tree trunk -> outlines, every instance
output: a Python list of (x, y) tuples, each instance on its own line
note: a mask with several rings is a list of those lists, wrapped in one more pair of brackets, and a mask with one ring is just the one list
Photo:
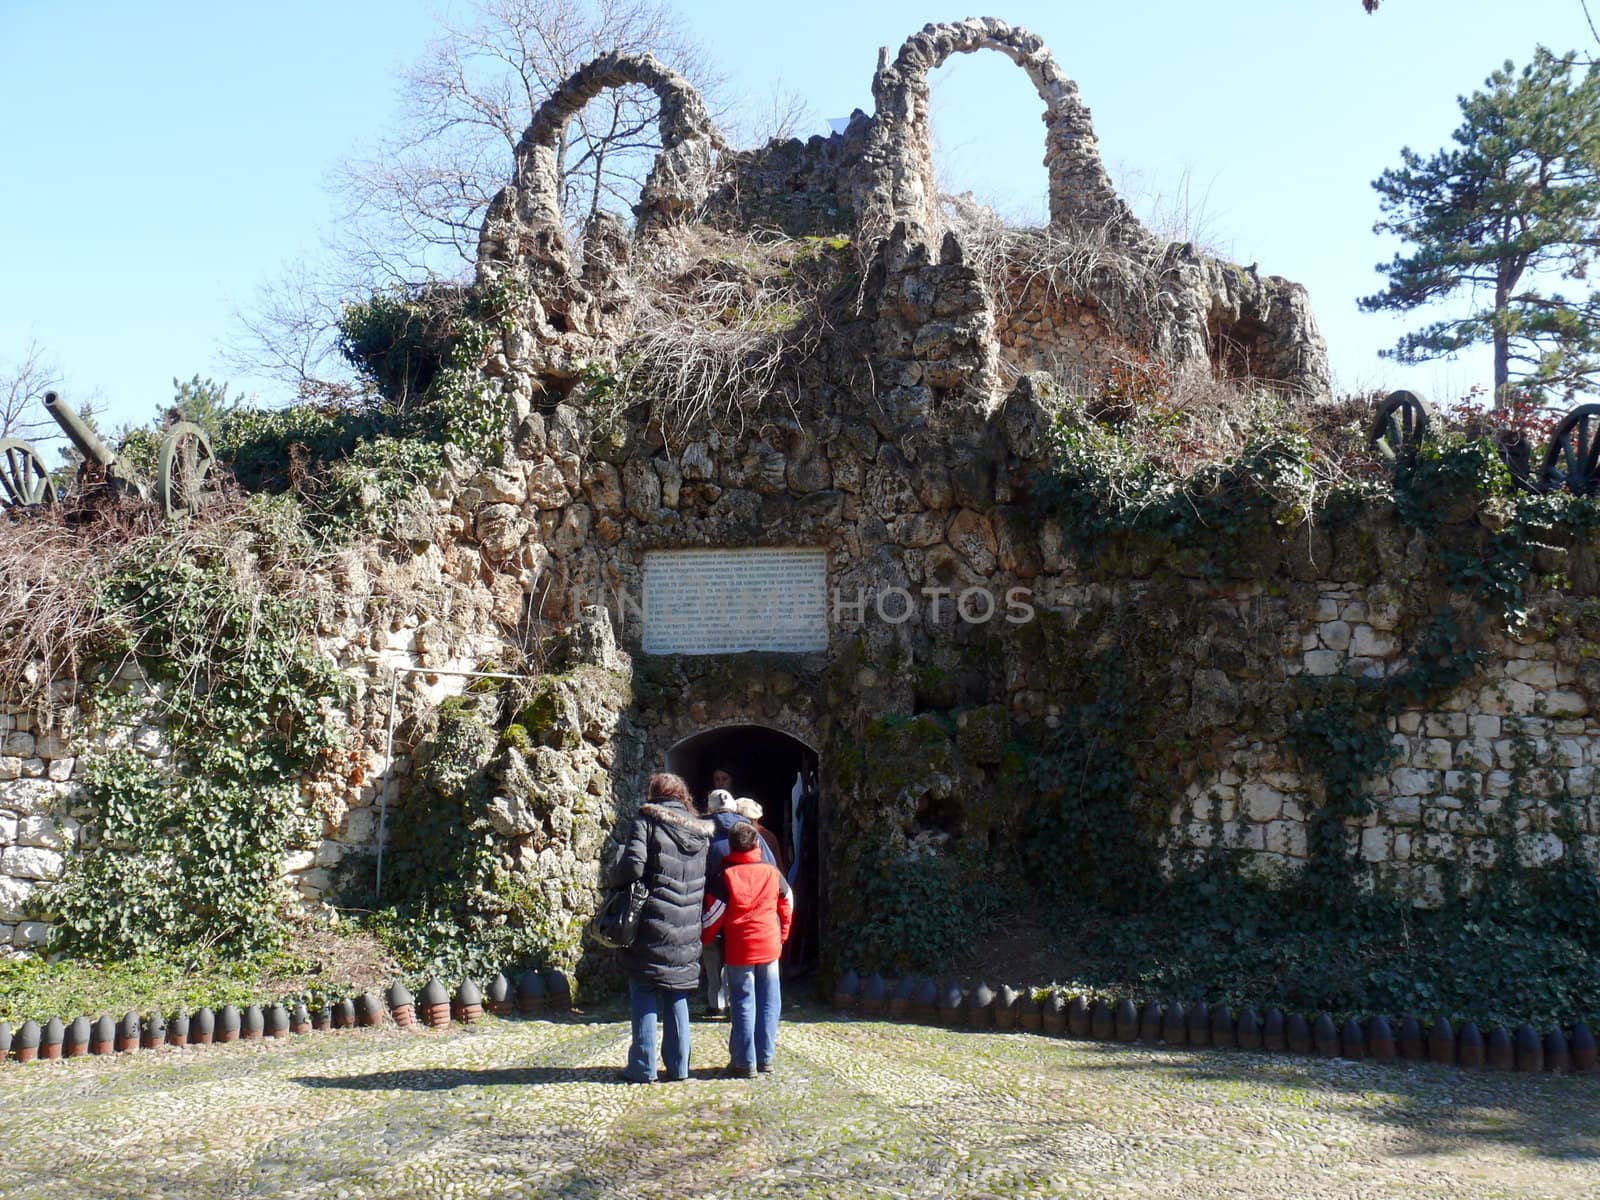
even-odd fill
[(1508, 407), (1510, 402), (1509, 385), (1509, 335), (1504, 326), (1504, 316), (1509, 306), (1510, 288), (1503, 280), (1497, 283), (1495, 301), (1494, 361), (1493, 365), (1494, 375), (1493, 408), (1499, 410)]

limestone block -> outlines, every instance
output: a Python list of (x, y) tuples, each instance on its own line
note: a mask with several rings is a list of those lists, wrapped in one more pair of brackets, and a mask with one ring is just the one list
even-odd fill
[(1487, 771), (1495, 765), (1494, 743), (1484, 737), (1474, 737), (1456, 743), (1454, 747), (1453, 764), (1459, 770)]
[(789, 459), (785, 480), (790, 491), (802, 495), (827, 490), (832, 487), (832, 474), (828, 460), (818, 452)]
[(1391, 854), (1391, 831), (1383, 827), (1365, 828), (1361, 834), (1360, 856), (1364, 861), (1377, 863), (1388, 860)]
[(1487, 714), (1477, 714), (1468, 716), (1468, 731), (1471, 737), (1491, 739), (1498, 738), (1502, 731), (1502, 722), (1500, 716)]
[(70, 754), (70, 746), (66, 738), (57, 733), (42, 733), (35, 736), (34, 754), (39, 757), (50, 759)]
[(282, 870), (284, 874), (297, 874), (309, 869), (314, 865), (316, 856), (314, 851), (309, 849), (295, 849), (285, 853)]
[(1506, 665), (1506, 674), (1510, 678), (1542, 690), (1554, 690), (1558, 685), (1554, 663), (1537, 660), (1520, 660), (1511, 662)]
[(1374, 658), (1385, 658), (1395, 653), (1396, 645), (1394, 638), (1386, 632), (1379, 631), (1368, 625), (1356, 625), (1352, 631), (1351, 649), (1355, 655)]
[(1421, 819), (1421, 798), (1416, 796), (1396, 796), (1391, 798), (1383, 805), (1383, 813), (1390, 822), (1399, 825), (1416, 825)]
[(73, 790), (72, 785), (52, 782), (41, 778), (26, 778), (0, 784), (0, 806), (23, 815), (46, 814), (64, 807)]
[(1330, 650), (1345, 651), (1350, 648), (1352, 639), (1351, 627), (1344, 621), (1335, 620), (1322, 623), (1318, 629), (1318, 636), (1322, 645)]
[(1264, 826), (1264, 844), (1267, 851), (1293, 858), (1303, 858), (1307, 856), (1307, 835), (1304, 823), (1280, 820), (1270, 822)]
[(651, 466), (659, 481), (661, 504), (666, 508), (675, 509), (679, 506), (682, 484), (682, 475), (677, 465), (667, 458), (656, 458), (651, 460)]
[(717, 477), (716, 465), (708, 445), (704, 442), (696, 441), (686, 445), (680, 457), (679, 467), (684, 481), (697, 481), (715, 482)]
[(24, 778), (48, 778), (48, 763), (42, 758), (35, 757), (21, 760), (21, 773)]
[(1282, 793), (1260, 782), (1250, 782), (1241, 789), (1240, 795), (1246, 811), (1252, 821), (1260, 822), (1273, 821), (1282, 814), (1285, 798)]
[(484, 501), (520, 505), (525, 496), (525, 489), (521, 480), (506, 471), (492, 469), (482, 472), (473, 478), (467, 486), (480, 492)]
[(1519, 834), (1516, 840), (1518, 859), (1525, 866), (1545, 866), (1562, 858), (1565, 852), (1565, 847), (1561, 839), (1556, 834), (1548, 832)]
[(21, 778), (21, 759), (11, 756), (0, 757), (0, 782), (4, 782)]
[(17, 827), (15, 842), (19, 845), (59, 851), (67, 848), (73, 841), (78, 822), (62, 817), (61, 822), (46, 816), (35, 815), (22, 818)]
[(964, 508), (951, 519), (947, 534), (948, 542), (977, 574), (985, 576), (992, 574), (997, 565), (997, 542), (991, 522), (987, 516)]
[(342, 860), (346, 853), (346, 847), (338, 842), (331, 840), (323, 840), (316, 849), (314, 860), (315, 865), (319, 867), (334, 867)]
[(1461, 738), (1469, 735), (1469, 721), (1466, 713), (1429, 713), (1424, 717), (1423, 730), (1430, 738)]
[(1553, 756), (1556, 766), (1568, 768), (1581, 766), (1585, 760), (1585, 746), (1581, 740), (1569, 737), (1561, 737), (1554, 740), (1553, 747)]
[(25, 758), (30, 757), (34, 754), (35, 739), (32, 734), (24, 732), (13, 732), (6, 735), (0, 743), (0, 753), (10, 757)]
[(1399, 732), (1407, 734), (1416, 734), (1421, 730), (1423, 721), (1422, 714), (1415, 711), (1406, 711), (1400, 713), (1396, 719), (1396, 725)]
[(1423, 745), (1422, 750), (1416, 760), (1421, 766), (1443, 770), (1452, 765), (1454, 748), (1452, 742), (1443, 738), (1430, 738)]
[(1393, 847), (1393, 858), (1398, 861), (1410, 861), (1412, 846), (1412, 834), (1405, 830), (1396, 830), (1394, 834)]
[(615, 466), (609, 463), (593, 463), (583, 483), (583, 490), (596, 513), (614, 517), (620, 515), (624, 510), (623, 492), (621, 477)]
[(1320, 623), (1334, 620), (1339, 617), (1341, 604), (1337, 598), (1323, 593), (1317, 599), (1314, 618)]
[(378, 820), (378, 814), (372, 807), (352, 809), (346, 816), (340, 834), (340, 840), (350, 846), (364, 847), (373, 843), (376, 837)]
[(60, 878), (64, 869), (64, 856), (56, 851), (40, 847), (11, 846), (0, 852), (0, 873), (17, 878), (44, 881), (52, 881)]
[(519, 550), (531, 526), (516, 507), (507, 503), (485, 504), (477, 513), (475, 523), (475, 535), (486, 556), (495, 562), (509, 558)]
[(1576, 718), (1586, 716), (1590, 710), (1587, 700), (1577, 692), (1567, 691), (1554, 691), (1549, 694), (1546, 700), (1546, 710), (1551, 716), (1559, 718)]
[(1315, 676), (1329, 676), (1337, 674), (1341, 668), (1344, 657), (1341, 653), (1330, 650), (1315, 650), (1307, 652), (1304, 656), (1304, 668), (1307, 674)]
[(14, 923), (26, 918), (26, 903), (37, 885), (33, 881), (0, 875), (0, 921)]
[(567, 504), (572, 497), (560, 466), (552, 460), (547, 459), (528, 466), (525, 488), (526, 499), (541, 510), (558, 509)]
[(75, 773), (77, 759), (72, 756), (54, 758), (49, 762), (45, 777), (52, 781), (63, 782), (70, 780)]
[(922, 511), (914, 514), (890, 518), (887, 527), (890, 540), (899, 545), (911, 548), (924, 548), (938, 544), (943, 541), (945, 534), (945, 522), (939, 515), (928, 511)]
[(51, 926), (43, 922), (33, 921), (24, 921), (17, 924), (13, 933), (12, 944), (18, 947), (30, 948), (43, 945), (48, 939)]
[(630, 459), (624, 466), (622, 474), (623, 488), (626, 507), (629, 514), (639, 521), (650, 521), (655, 519), (661, 506), (661, 480), (646, 460)]
[(316, 899), (333, 887), (333, 873), (326, 869), (318, 868), (301, 873), (294, 882), (302, 895), (310, 899)]
[(17, 816), (5, 811), (0, 811), (0, 846), (13, 844), (16, 840), (19, 820)]
[(1439, 792), (1442, 784), (1442, 776), (1441, 771), (1408, 767), (1402, 767), (1391, 772), (1389, 776), (1395, 796), (1432, 796)]

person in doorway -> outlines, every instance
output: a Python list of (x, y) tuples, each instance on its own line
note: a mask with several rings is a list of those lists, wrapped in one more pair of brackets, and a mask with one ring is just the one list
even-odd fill
[(791, 928), (792, 909), (787, 886), (775, 865), (764, 860), (762, 840), (754, 825), (746, 821), (732, 828), (720, 883), (707, 890), (702, 936), (708, 941), (723, 934), (731, 1014), (729, 1075), (749, 1079), (773, 1069), (781, 1004), (778, 961)]
[(632, 1038), (623, 1081), (648, 1085), (656, 1080), (658, 1035), (669, 1081), (688, 1078), (690, 1055), (689, 996), (698, 982), (707, 855), (715, 827), (695, 813), (688, 785), (677, 775), (657, 774), (649, 779), (646, 800), (622, 841), (615, 843), (604, 865), (603, 882), (615, 888), (643, 879), (648, 891), (633, 944), (617, 952), (629, 979)]
[(734, 775), (727, 764), (720, 764), (711, 771), (711, 786), (701, 809), (702, 813), (709, 816), (714, 811), (711, 807), (711, 796), (719, 791), (726, 793), (731, 797), (734, 791)]

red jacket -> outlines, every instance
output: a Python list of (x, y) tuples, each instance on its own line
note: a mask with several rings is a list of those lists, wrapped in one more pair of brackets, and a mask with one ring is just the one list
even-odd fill
[(702, 941), (709, 942), (720, 933), (725, 934), (725, 963), (730, 966), (751, 966), (777, 961), (791, 929), (792, 907), (787, 886), (776, 868), (765, 862), (759, 847), (748, 851), (729, 853), (723, 861), (722, 886), (708, 889), (702, 927)]

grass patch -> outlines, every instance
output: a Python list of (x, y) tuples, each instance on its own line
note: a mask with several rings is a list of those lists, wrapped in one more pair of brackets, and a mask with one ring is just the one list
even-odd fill
[(81, 1015), (190, 1011), (198, 1007), (304, 1000), (313, 1005), (388, 984), (399, 974), (389, 956), (373, 938), (361, 933), (314, 928), (297, 938), (291, 950), (242, 959), (227, 959), (205, 952), (181, 962), (151, 954), (98, 964), (66, 959), (51, 962), (34, 955), (0, 959), (0, 1018), (15, 1027), (28, 1018), (43, 1023), (53, 1016), (66, 1021)]

